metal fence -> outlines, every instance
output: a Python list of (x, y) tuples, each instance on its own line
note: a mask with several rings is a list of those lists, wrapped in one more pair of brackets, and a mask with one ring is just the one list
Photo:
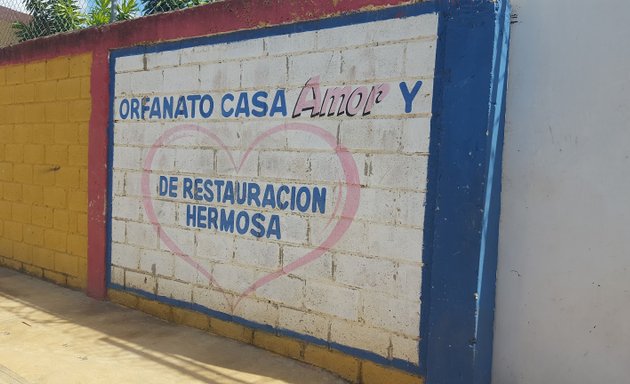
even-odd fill
[(0, 47), (16, 44), (22, 41), (63, 32), (111, 23), (117, 21), (127, 20), (146, 15), (182, 9), (211, 2), (215, 0), (0, 0)]

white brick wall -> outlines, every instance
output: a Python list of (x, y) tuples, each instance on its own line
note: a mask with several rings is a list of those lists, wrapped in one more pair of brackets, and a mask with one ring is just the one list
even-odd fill
[[(418, 363), (423, 227), (437, 25), (437, 15), (426, 15), (213, 45), (208, 45), (116, 58), (114, 105), (114, 141), (111, 278), (114, 283), (220, 311), (261, 323), (376, 353), (383, 356)], [(195, 200), (182, 195), (184, 177), (260, 184), (262, 197), (266, 185), (327, 189), (325, 213)], [(329, 87), (389, 86), (389, 93), (373, 106), (369, 114), (310, 117), (310, 110), (293, 119), (291, 115), (305, 82), (319, 75), (322, 98)], [(281, 238), (187, 226), (187, 204), (223, 209), (263, 214), (267, 226), (272, 215), (278, 215)], [(164, 98), (208, 94), (214, 99), (211, 117), (160, 119), (145, 114), (145, 120), (121, 116), (120, 103), (146, 97)], [(253, 93), (267, 91), (267, 113), (264, 117), (222, 117), (222, 96), (229, 92), (235, 97), (228, 105), (236, 109), (241, 92), (248, 92), (247, 106), (254, 109)], [(343, 167), (335, 150), (339, 144), (350, 152), (360, 184), (359, 196), (350, 195), (345, 181), (352, 164)], [(160, 176), (177, 177), (178, 197), (158, 196)], [(287, 115), (267, 115), (277, 90), (284, 89)], [(423, 82), (407, 113), (399, 82), (406, 82), (410, 90), (417, 81)], [(143, 196), (142, 184), (145, 162), (151, 151), (154, 156), (149, 178), (150, 196)], [(298, 122), (323, 132), (321, 136), (305, 129), (268, 133), (275, 127)], [(349, 199), (360, 199), (356, 214), (341, 218)], [(169, 130), (176, 128), (180, 131), (152, 150), (152, 146)], [(344, 233), (337, 233), (340, 219), (352, 222)], [(151, 205), (158, 222), (153, 224), (144, 204)], [(330, 249), (320, 249), (329, 238), (337, 239)], [(305, 255), (316, 255), (312, 262), (302, 263)], [(155, 224), (162, 228), (160, 239)], [(246, 292), (256, 282), (257, 288)]]

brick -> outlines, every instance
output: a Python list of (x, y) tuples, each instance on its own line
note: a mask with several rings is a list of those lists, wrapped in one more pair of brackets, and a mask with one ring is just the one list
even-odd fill
[(24, 65), (15, 65), (13, 66), (6, 67), (6, 84), (10, 85), (13, 84), (20, 84), (24, 82), (24, 75), (25, 77), (24, 69)]
[(278, 313), (278, 327), (285, 329), (289, 329), (324, 340), (328, 339), (329, 329), (329, 319), (325, 316), (306, 311), (297, 309), (287, 308), (280, 306)]
[(22, 188), (23, 197), (23, 201), (32, 205), (35, 204), (43, 204), (44, 200), (43, 195), (43, 187), (36, 185), (24, 185)]
[(199, 329), (204, 330), (210, 330), (210, 319), (207, 315), (197, 312), (181, 308), (173, 307), (172, 310), (173, 315), (173, 319), (175, 323)]
[(54, 253), (52, 250), (44, 248), (33, 248), (33, 264), (42, 268), (47, 269), (53, 269), (54, 265)]
[(69, 73), (70, 77), (87, 77), (91, 75), (92, 54), (83, 54), (70, 57), (69, 62)]
[(20, 103), (31, 102), (35, 100), (35, 84), (20, 84), (15, 87), (14, 92), (15, 92), (14, 99), (15, 103)]
[(15, 270), (19, 270), (21, 269), (23, 265), (19, 260), (15, 260), (8, 258), (0, 258), (0, 264), (4, 266)]
[(413, 338), (405, 337), (393, 334), (391, 336), (391, 349), (392, 353), (391, 356), (395, 359), (400, 359), (408, 361), (415, 364), (419, 364), (419, 356), (418, 352), (419, 348), (419, 337)]
[(138, 298), (138, 309), (141, 311), (164, 320), (172, 320), (172, 316), (171, 307), (165, 304), (155, 301), (142, 298)]
[(68, 77), (69, 73), (69, 61), (67, 57), (61, 57), (53, 59), (46, 61), (46, 79), (60, 79)]
[(53, 215), (53, 226), (54, 228), (59, 230), (66, 231), (68, 230), (68, 225), (69, 213), (67, 210), (61, 209), (55, 209)]
[(156, 229), (150, 224), (128, 222), (127, 225), (127, 237), (130, 244), (148, 248), (152, 249), (156, 249), (158, 246), (158, 239)]
[(13, 164), (8, 162), (0, 162), (0, 181), (12, 181), (13, 179)]
[(86, 122), (82, 122), (84, 123), (79, 123), (78, 128), (78, 135), (79, 143), (85, 145), (87, 145), (89, 140), (89, 124)]
[(68, 166), (64, 166), (55, 172), (55, 185), (62, 187), (68, 187), (78, 189), (80, 184), (79, 171), (80, 169)]
[(11, 104), (14, 102), (15, 92), (16, 85), (12, 86), (4, 86), (0, 87), (0, 105), (4, 105)]
[(381, 384), (385, 383), (408, 384), (424, 384), (424, 378), (417, 376), (395, 369), (379, 365), (369, 361), (363, 361), (361, 369), (361, 379), (363, 384)]
[(80, 184), (80, 190), (85, 191), (87, 191), (88, 187), (89, 177), (89, 173), (87, 167), (79, 170)]
[(59, 123), (55, 125), (54, 131), (55, 133), (55, 143), (60, 144), (73, 144), (77, 143), (78, 139), (78, 127), (76, 123)]
[(44, 270), (44, 279), (48, 280), (60, 285), (65, 286), (67, 283), (67, 276), (64, 274), (52, 271), (46, 270)]
[(87, 285), (86, 277), (85, 277), (87, 274), (86, 269), (84, 272), (79, 266), (78, 277), (72, 276), (68, 276), (67, 279), (67, 286), (73, 288), (82, 290), (86, 290), (85, 289)]
[[(33, 183), (38, 186), (53, 186), (55, 183), (55, 172), (54, 170), (57, 165), (33, 165)], [(45, 149), (48, 151), (48, 148)]]
[(34, 225), (23, 225), (23, 232), (25, 239), (24, 241), (29, 244), (41, 247), (44, 245), (44, 228)]
[(77, 100), (69, 102), (69, 111), (68, 115), (69, 121), (84, 122), (89, 121), (91, 114), (91, 100)]
[(125, 269), (116, 267), (117, 266), (112, 266), (110, 270), (110, 280), (112, 284), (117, 284), (123, 286), (125, 285)]
[[(32, 144), (44, 144), (47, 146), (54, 141), (54, 123), (49, 124), (47, 123), (40, 124), (31, 124), (32, 132), (32, 138), (30, 142)], [(45, 103), (43, 103), (43, 104), (45, 108)]]
[(91, 78), (89, 77), (84, 77), (86, 78), (81, 78), (81, 92), (80, 94), (81, 98), (85, 99), (89, 99), (91, 96)]
[(23, 226), (21, 223), (11, 222), (5, 222), (4, 234), (8, 239), (19, 242), (23, 240)]
[(373, 259), (345, 254), (336, 254), (334, 258), (335, 264), (335, 281), (345, 285), (360, 288), (375, 289), (381, 291), (393, 291), (396, 277), (396, 271), (394, 263), (388, 260)]
[(3, 186), (3, 196), (5, 200), (12, 201), (22, 201), (22, 184), (16, 183), (4, 183)]
[[(66, 191), (62, 188), (54, 187), (44, 187), (44, 202), (46, 206), (58, 208), (65, 208), (68, 202), (67, 197)], [(71, 196), (70, 199), (71, 202)]]
[(133, 56), (119, 57), (115, 59), (115, 67), (116, 73), (126, 72), (131, 71), (138, 71), (144, 69), (144, 56), (138, 55)]
[(112, 243), (111, 248), (111, 263), (116, 266), (125, 268), (138, 269), (140, 253), (140, 249), (126, 244)]
[(249, 265), (260, 268), (266, 268), (272, 270), (274, 270), (278, 268), (280, 261), (280, 248), (278, 244), (270, 243), (263, 241), (251, 240), (247, 239), (237, 238), (235, 241), (235, 249), (234, 253), (235, 257), (235, 261), (241, 264)]
[(87, 236), (88, 232), (88, 218), (87, 214), (86, 214), (81, 213), (77, 214), (77, 233), (81, 235)]
[(0, 220), (7, 220), (7, 221), (11, 219), (11, 202), (5, 201), (1, 199), (0, 200)]
[(330, 340), (343, 345), (348, 345), (375, 353), (382, 356), (388, 356), (388, 350), (390, 347), (390, 333), (385, 331), (366, 326), (360, 323), (340, 320), (331, 320), (330, 331)]
[(0, 143), (13, 143), (13, 126), (11, 125), (4, 124), (0, 124)]
[(24, 109), (25, 111), (24, 105), (18, 105), (13, 105), (7, 106), (6, 112), (4, 114), (6, 117), (6, 122), (13, 123), (23, 123), (24, 121)]
[(68, 243), (67, 245), (69, 253), (75, 256), (85, 258), (87, 257), (87, 237), (85, 236), (73, 234), (68, 234)]
[(11, 208), (12, 216), (12, 220), (19, 223), (31, 223), (31, 206), (28, 204), (17, 203), (13, 203)]
[(7, 256), (12, 254), (13, 252), (13, 241), (5, 237), (0, 237), (0, 263), (3, 259), (1, 256)]
[(210, 331), (213, 333), (233, 339), (247, 343), (251, 344), (253, 340), (253, 330), (242, 325), (232, 322), (222, 320), (214, 318), (210, 318)]
[(41, 82), (35, 84), (36, 90), (35, 100), (42, 102), (53, 101), (56, 99), (57, 91), (57, 83), (56, 79), (51, 81)]
[(410, 300), (404, 300), (378, 292), (366, 292), (363, 296), (363, 319), (366, 325), (388, 330), (402, 335), (413, 336), (417, 336), (420, 325), (420, 305), (419, 300), (414, 301)]
[(32, 206), (32, 224), (36, 225), (49, 228), (53, 228), (54, 218), (54, 211), (52, 208), (37, 206)]
[(87, 191), (81, 191), (71, 190), (69, 193), (69, 200), (68, 207), (73, 211), (87, 213), (87, 204), (88, 200), (87, 195)]
[(295, 359), (300, 359), (303, 351), (304, 345), (302, 342), (286, 337), (282, 337), (258, 330), (254, 332), (253, 344), (259, 347), (272, 352)]
[(68, 231), (69, 233), (76, 234), (77, 223), (77, 219), (78, 213), (73, 211), (70, 211), (68, 215)]
[(25, 105), (25, 115), (24, 120), (28, 123), (42, 123), (46, 121), (46, 105), (43, 103), (38, 103), (34, 104), (29, 104)]
[(68, 163), (75, 166), (87, 166), (88, 160), (88, 150), (86, 146), (80, 145), (70, 145), (68, 148)]
[(81, 78), (71, 78), (69, 79), (64, 79), (59, 81), (57, 85), (57, 100), (68, 100), (79, 99), (81, 96)]
[(16, 182), (24, 184), (31, 184), (33, 181), (33, 166), (29, 164), (14, 164), (14, 176), (13, 178)]
[(198, 64), (193, 66), (182, 66), (166, 68), (162, 71), (163, 75), (164, 89), (167, 89), (171, 92), (186, 92), (197, 91), (200, 89), (199, 74), (199, 68)]
[(119, 290), (109, 289), (107, 292), (108, 299), (112, 302), (126, 307), (134, 308), (138, 308), (138, 296)]
[(56, 252), (54, 258), (54, 268), (56, 272), (60, 272), (69, 275), (74, 276), (78, 276), (78, 260), (76, 256), (70, 255), (64, 253)]
[(29, 124), (18, 124), (14, 126), (13, 133), (13, 138), (16, 143), (24, 144), (31, 143), (33, 135), (32, 134), (32, 126)]
[(45, 80), (46, 76), (46, 61), (31, 63), (25, 65), (24, 69), (24, 73), (26, 82), (36, 82)]
[(187, 302), (192, 302), (192, 285), (189, 283), (185, 283), (178, 281), (167, 279), (157, 278), (157, 294), (161, 296), (180, 301)]
[[(314, 365), (331, 371), (337, 374), (343, 378), (352, 382), (358, 382), (359, 376), (359, 360), (355, 358), (323, 347), (307, 344), (304, 351), (304, 361)], [(383, 382), (387, 383), (388, 381)]]
[(53, 165), (63, 165), (68, 164), (68, 145), (47, 145), (45, 148), (45, 159), (46, 163)]
[(357, 320), (359, 307), (359, 291), (346, 288), (340, 286), (316, 283), (308, 281), (306, 285), (304, 304), (307, 308), (323, 313), (349, 320)]
[(22, 270), (29, 275), (42, 279), (43, 279), (44, 270), (41, 267), (32, 265), (24, 264)]
[(44, 233), (44, 243), (47, 248), (57, 251), (61, 252), (65, 252), (67, 248), (67, 236), (66, 232), (50, 229), (46, 229)]
[(39, 164), (44, 163), (45, 159), (45, 147), (42, 145), (30, 144), (24, 145), (24, 162), (32, 164)]
[(32, 246), (26, 243), (20, 242), (15, 242), (13, 246), (13, 251), (12, 258), (23, 263), (30, 264), (32, 263), (33, 255), (33, 250)]
[(56, 102), (50, 103), (46, 105), (46, 118), (47, 122), (64, 122), (68, 121), (68, 103), (64, 101), (62, 102)]

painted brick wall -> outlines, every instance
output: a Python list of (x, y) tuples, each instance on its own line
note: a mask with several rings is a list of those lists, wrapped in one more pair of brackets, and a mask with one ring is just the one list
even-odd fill
[[(111, 282), (114, 287), (189, 303), (260, 324), (418, 365), (423, 223), (437, 25), (437, 15), (431, 14), (304, 32), (155, 52), (126, 54), (115, 59), (111, 245)], [(319, 76), (322, 95), (326, 88), (389, 85), (389, 95), (367, 115), (339, 115), (311, 118), (309, 111), (294, 119), (289, 116), (233, 116), (226, 110), (239, 104), (237, 100), (221, 105), (221, 95), (267, 92), (270, 105), (278, 89), (285, 90), (289, 114), (307, 80)], [(186, 199), (181, 192), (186, 177), (266, 184), (328, 189), (325, 212), (301, 212)], [(213, 207), (258, 212), (268, 217), (279, 214), (281, 236), (254, 236), (191, 225), (186, 211), (193, 203)], [(135, 100), (150, 107), (154, 100), (193, 94), (214, 96), (216, 113), (210, 117), (166, 117), (132, 115), (129, 109)], [(175, 198), (159, 193), (160, 177), (175, 179), (180, 192)], [(408, 111), (399, 85), (402, 81), (410, 87), (423, 83)], [(347, 149), (349, 162), (358, 170), (355, 181), (336, 154), (340, 147)], [(272, 130), (296, 122), (311, 124), (320, 134), (301, 129)], [(322, 247), (326, 250), (299, 268), (291, 267)], [(358, 210), (349, 214), (344, 210), (356, 202)], [(335, 225), (348, 220), (347, 232)], [(324, 246), (332, 236), (338, 240), (331, 246)]]
[(86, 54), (0, 67), (0, 264), (76, 288), (85, 288), (87, 276), (87, 160), (88, 126), (91, 111), (90, 86), (91, 54)]

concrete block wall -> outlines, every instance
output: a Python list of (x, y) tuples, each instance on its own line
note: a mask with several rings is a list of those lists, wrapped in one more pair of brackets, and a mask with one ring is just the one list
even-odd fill
[(91, 113), (90, 84), (91, 54), (61, 56), (47, 60), (0, 66), (0, 264), (74, 288), (85, 288), (87, 281), (87, 247), (88, 125)]
[[(258, 323), (379, 354), (384, 357), (419, 364), (420, 293), (422, 269), (422, 243), (432, 89), (438, 17), (434, 14), (326, 29), (115, 57), (114, 102), (111, 246), (111, 281), (115, 287), (140, 291), (225, 313)], [(327, 88), (388, 85), (390, 94), (369, 115), (310, 117), (310, 112), (294, 119), (280, 113), (259, 117), (221, 113), (237, 106), (240, 95), (267, 91), (269, 108), (280, 89), (285, 94), (288, 114), (308, 80), (318, 76), (322, 95)], [(185, 178), (268, 185), (328, 189), (324, 212), (281, 211), (274, 207), (252, 207), (245, 204), (193, 200), (183, 194)], [(263, 215), (269, 222), (271, 215), (279, 216), (280, 236), (254, 236), (191, 224), (188, 211), (192, 205)], [(127, 109), (136, 99), (155, 107), (167, 99), (184, 95), (208, 95), (214, 99), (216, 113), (209, 117), (189, 115), (188, 119), (134, 114)], [(336, 152), (338, 144), (350, 152), (349, 160), (357, 170), (356, 181), (349, 181)], [(284, 130), (269, 135), (267, 131), (295, 121), (311, 124), (322, 132), (317, 135), (301, 130)], [(407, 113), (399, 83), (422, 84)], [(332, 236), (340, 239), (311, 262), (297, 268), (291, 266), (319, 248)], [(173, 197), (157, 192), (162, 178), (178, 181)], [(342, 211), (350, 198), (357, 204), (357, 211), (344, 218)], [(333, 227), (343, 219), (352, 222), (346, 232)], [(231, 95), (235, 100), (222, 101), (222, 95)], [(283, 276), (265, 281), (279, 272)], [(179, 130), (172, 138), (168, 132)]]

